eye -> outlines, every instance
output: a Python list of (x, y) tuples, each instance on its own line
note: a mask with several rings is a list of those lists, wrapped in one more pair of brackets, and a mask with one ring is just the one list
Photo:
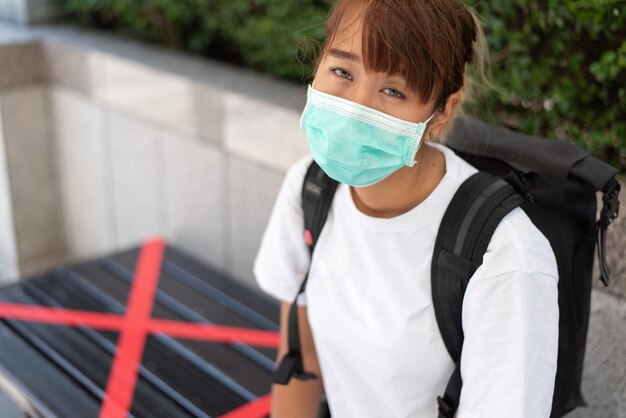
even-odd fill
[[(352, 80), (352, 77), (349, 72), (340, 68), (332, 68), (329, 70), (341, 78), (345, 78), (351, 80)], [(343, 76), (346, 75), (347, 75), (347, 77)]]
[(384, 90), (391, 92), (391, 94), (387, 93), (385, 94), (391, 95), (389, 96), (396, 97), (402, 99), (404, 98), (404, 95), (397, 90), (396, 90), (392, 88), (385, 88), (381, 91), (386, 91)]

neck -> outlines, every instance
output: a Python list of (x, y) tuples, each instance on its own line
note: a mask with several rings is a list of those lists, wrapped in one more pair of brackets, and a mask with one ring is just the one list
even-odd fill
[(360, 211), (369, 216), (383, 218), (389, 218), (397, 216), (410, 210), (427, 198), (437, 185), (445, 173), (445, 160), (440, 151), (423, 143), (418, 153), (414, 167), (403, 167), (378, 183), (365, 187), (350, 187), (350, 191), (355, 204)]

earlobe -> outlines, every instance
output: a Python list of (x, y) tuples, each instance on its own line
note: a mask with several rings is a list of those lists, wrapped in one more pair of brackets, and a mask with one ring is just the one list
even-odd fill
[(452, 117), (457, 106), (460, 104), (461, 92), (457, 91), (449, 96), (446, 100), (442, 111), (437, 111), (436, 116), (429, 125), (428, 134), (428, 138), (431, 142), (438, 139), (440, 135)]

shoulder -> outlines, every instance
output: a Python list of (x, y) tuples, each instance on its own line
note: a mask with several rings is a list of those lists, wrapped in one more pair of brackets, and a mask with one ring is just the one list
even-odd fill
[[(496, 229), (489, 244), (481, 266), (472, 280), (497, 276), (518, 271), (534, 272), (551, 277), (558, 281), (558, 270), (554, 253), (550, 244), (546, 237), (536, 226), (528, 216), (524, 210), (518, 207), (505, 216)], [(446, 173), (458, 186), (479, 170), (459, 156), (450, 148), (443, 144), (430, 143), (444, 154), (446, 162)]]
[(287, 170), (284, 179), (285, 185), (289, 190), (292, 195), (299, 195), (301, 190), (302, 184), (308, 168), (313, 160), (311, 154), (306, 154), (293, 163)]
[(279, 193), (276, 200), (275, 205), (281, 205), (286, 204), (293, 207), (294, 209), (301, 206), (301, 193), (303, 181), (307, 170), (312, 161), (312, 157), (310, 154), (306, 154), (297, 160), (286, 170)]
[(558, 269), (555, 256), (550, 242), (522, 209), (518, 207), (504, 217), (494, 232), (483, 260), (482, 271), (477, 278), (489, 278), (519, 271), (523, 271), (535, 273), (558, 280)]
[(313, 160), (311, 154), (307, 153), (294, 162), (287, 170), (287, 176), (293, 176), (298, 178), (303, 179), (306, 172), (309, 166)]

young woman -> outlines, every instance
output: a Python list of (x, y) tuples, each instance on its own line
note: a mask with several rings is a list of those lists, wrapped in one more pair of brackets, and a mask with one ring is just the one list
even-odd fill
[[(287, 352), (287, 312), (310, 265), (307, 289), (298, 299), (299, 318), (304, 368), (320, 377), (312, 380), (291, 379), (287, 385), (273, 385), (272, 418), (315, 418), (321, 392), (325, 391), (333, 418), (416, 418), (437, 416), (437, 395), (442, 395), (454, 366), (440, 335), (432, 305), (430, 268), (435, 238), (445, 211), (459, 185), (477, 171), (443, 144), (446, 132), (467, 94), (467, 66), (482, 59), (476, 52), (484, 41), (476, 15), (459, 0), (338, 0), (327, 19), (328, 38), (318, 58), (313, 81), (307, 92), (307, 102), (300, 123), (308, 138), (311, 151), (288, 170), (271, 215), (253, 268), (261, 289), (281, 300), (281, 343), (277, 361)], [(550, 415), (557, 361), (559, 315), (556, 260), (549, 242), (519, 207), (506, 216), (495, 230), (482, 264), (468, 283), (462, 310), (464, 341), (461, 362), (462, 390), (456, 418), (542, 418)], [(303, 236), (301, 191), (304, 175), (313, 158), (329, 176), (339, 181), (330, 211), (311, 260)], [(402, 136), (404, 127), (415, 134)]]

